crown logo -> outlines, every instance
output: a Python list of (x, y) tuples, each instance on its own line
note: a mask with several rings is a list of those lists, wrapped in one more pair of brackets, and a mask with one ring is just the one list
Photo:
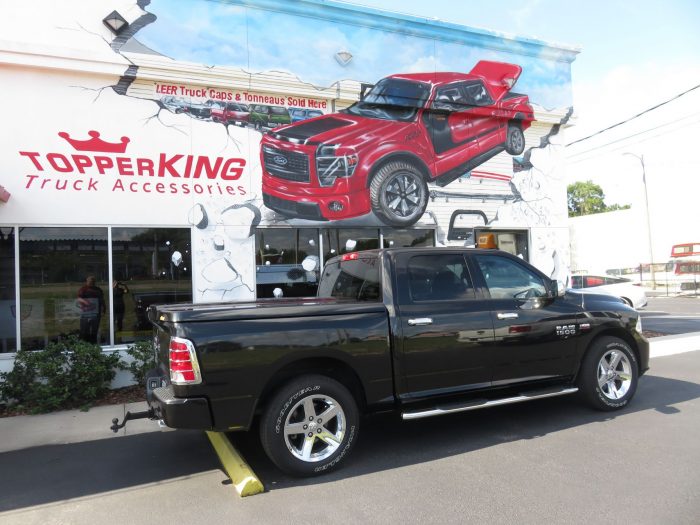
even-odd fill
[(75, 150), (80, 151), (102, 152), (109, 153), (124, 153), (126, 149), (127, 145), (131, 140), (127, 137), (121, 137), (121, 142), (117, 143), (111, 143), (100, 139), (100, 132), (92, 130), (87, 133), (91, 138), (87, 140), (79, 140), (70, 138), (69, 134), (63, 131), (58, 133), (58, 136), (66, 140)]

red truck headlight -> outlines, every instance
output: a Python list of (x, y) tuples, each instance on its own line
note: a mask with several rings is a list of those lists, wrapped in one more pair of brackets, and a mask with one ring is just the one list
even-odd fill
[(172, 337), (169, 344), (169, 366), (171, 383), (177, 385), (192, 385), (201, 383), (201, 375), (195, 349), (191, 341), (182, 338)]
[(339, 145), (331, 144), (320, 145), (317, 150), (316, 155), (316, 171), (320, 186), (332, 186), (337, 178), (343, 178), (352, 176), (359, 162), (359, 158), (357, 154), (353, 153), (340, 155), (337, 152)]

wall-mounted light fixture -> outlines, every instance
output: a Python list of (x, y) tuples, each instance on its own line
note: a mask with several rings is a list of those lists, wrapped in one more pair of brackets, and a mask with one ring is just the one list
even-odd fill
[(351, 61), (353, 59), (353, 55), (349, 52), (345, 50), (341, 50), (335, 54), (335, 58), (338, 63), (342, 66), (344, 67), (348, 65)]
[(103, 19), (103, 22), (116, 36), (129, 26), (128, 22), (116, 11), (113, 11)]

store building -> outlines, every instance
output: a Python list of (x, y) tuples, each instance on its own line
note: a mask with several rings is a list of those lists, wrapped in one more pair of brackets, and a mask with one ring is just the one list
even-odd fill
[(570, 69), (578, 49), (425, 19), (323, 0), (131, 1), (52, 2), (43, 0), (14, 6), (0, 22), (0, 75), (5, 99), (0, 206), (0, 370), (7, 370), (17, 349), (35, 349), (72, 332), (114, 350), (151, 334), (143, 312), (150, 303), (179, 301), (240, 301), (272, 296), (276, 287), (286, 296), (313, 294), (324, 260), (344, 252), (387, 246), (473, 245), (478, 239), (520, 255), (556, 279), (568, 275), (568, 238), (562, 136), (572, 110)]

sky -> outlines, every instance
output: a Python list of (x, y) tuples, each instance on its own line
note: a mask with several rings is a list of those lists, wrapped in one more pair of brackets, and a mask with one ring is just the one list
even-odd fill
[[(567, 142), (571, 142), (625, 119), (699, 84), (700, 80), (700, 3), (694, 0), (671, 0), (663, 2), (644, 0), (590, 0), (583, 2), (552, 0), (500, 0), (488, 3), (474, 0), (451, 1), (447, 0), (362, 0), (349, 3), (431, 18), (578, 47), (582, 50), (572, 65), (574, 126), (566, 130)], [(604, 188), (607, 203), (638, 204), (643, 192), (630, 190), (630, 185), (640, 190), (641, 161), (626, 152), (644, 158), (649, 186), (653, 186), (655, 176), (668, 182), (668, 166), (677, 166), (680, 187), (687, 187), (684, 173), (694, 172), (694, 179), (700, 179), (698, 164), (688, 153), (695, 153), (695, 137), (700, 136), (700, 88), (629, 123), (567, 148), (570, 158), (568, 169), (570, 181), (592, 179)], [(662, 190), (653, 195), (665, 195)]]

